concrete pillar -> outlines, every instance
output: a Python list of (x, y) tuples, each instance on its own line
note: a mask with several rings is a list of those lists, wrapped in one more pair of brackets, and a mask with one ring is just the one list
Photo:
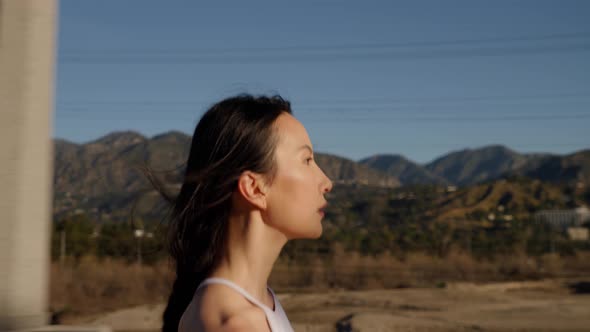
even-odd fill
[(51, 138), (56, 44), (57, 0), (0, 0), (0, 331), (13, 330), (26, 330), (42, 326), (48, 323), (49, 250), (50, 222), (52, 211), (53, 146)]

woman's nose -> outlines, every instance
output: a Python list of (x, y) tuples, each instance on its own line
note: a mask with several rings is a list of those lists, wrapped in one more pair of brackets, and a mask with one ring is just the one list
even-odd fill
[(326, 176), (324, 175), (325, 180), (323, 188), (323, 192), (326, 193), (330, 192), (332, 190), (333, 184), (331, 180)]

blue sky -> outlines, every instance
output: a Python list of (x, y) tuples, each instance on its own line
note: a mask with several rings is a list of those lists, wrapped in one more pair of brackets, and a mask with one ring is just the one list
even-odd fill
[(191, 134), (199, 118), (208, 106), (224, 97), (239, 93), (278, 93), (291, 101), (295, 115), (306, 126), (316, 151), (335, 154), (356, 160), (375, 154), (401, 154), (417, 162), (427, 162), (449, 151), (500, 143), (521, 152), (549, 152), (563, 154), (590, 147), (590, 2), (586, 1), (296, 1), (247, 1), (204, 3), (194, 1), (60, 0), (60, 15), (54, 136), (83, 144), (113, 131), (134, 130), (149, 136), (176, 129)]

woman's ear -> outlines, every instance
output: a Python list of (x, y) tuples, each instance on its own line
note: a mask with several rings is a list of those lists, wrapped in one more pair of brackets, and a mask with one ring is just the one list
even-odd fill
[(244, 171), (240, 176), (238, 180), (238, 191), (244, 199), (253, 205), (262, 210), (266, 209), (267, 188), (265, 179), (262, 175), (249, 171)]

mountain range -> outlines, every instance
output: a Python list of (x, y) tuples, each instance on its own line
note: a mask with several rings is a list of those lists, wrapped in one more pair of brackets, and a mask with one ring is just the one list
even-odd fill
[[(522, 154), (501, 145), (492, 145), (480, 148), (455, 151), (441, 156), (426, 164), (419, 164), (399, 155), (388, 154), (376, 155), (357, 161), (326, 153), (316, 153), (315, 158), (317, 163), (335, 183), (346, 183), (393, 187), (404, 185), (427, 184), (467, 186), (504, 177), (521, 176), (552, 182), (590, 183), (590, 148), (566, 155), (542, 154)], [(147, 183), (144, 175), (141, 171), (142, 166), (149, 166), (156, 174), (173, 183), (181, 183), (183, 166), (189, 152), (191, 137), (181, 132), (173, 131), (148, 138), (136, 132), (128, 131), (111, 133), (94, 141), (83, 144), (77, 144), (60, 139), (55, 139), (55, 171), (54, 183), (56, 192), (69, 192), (91, 196), (100, 195), (106, 192), (135, 191), (146, 187)]]
[(522, 176), (545, 181), (560, 183), (575, 183), (580, 182), (586, 184), (590, 183), (590, 153), (588, 149), (565, 155), (543, 154), (522, 154), (501, 145), (491, 145), (475, 149), (467, 149), (451, 152), (435, 159), (431, 162), (422, 165), (409, 160), (399, 155), (377, 155), (363, 159), (359, 163), (367, 165), (399, 179), (400, 183), (405, 185), (414, 184), (430, 184), (468, 186), (492, 180), (509, 177)]
[[(136, 202), (142, 201), (143, 211), (161, 204), (145, 174), (146, 167), (163, 182), (177, 188), (182, 181), (184, 166), (190, 147), (191, 137), (185, 133), (172, 131), (149, 138), (132, 131), (111, 133), (94, 141), (78, 144), (59, 139), (54, 140), (55, 161), (54, 166), (54, 214), (58, 216), (80, 210), (100, 215), (106, 213), (107, 217), (123, 217)], [(584, 150), (566, 155), (542, 154), (522, 154), (503, 146), (495, 145), (451, 152), (425, 164), (419, 164), (399, 155), (376, 155), (357, 161), (326, 153), (315, 153), (315, 161), (335, 184), (371, 187), (394, 188), (402, 186), (429, 185), (468, 187), (504, 178), (530, 178), (544, 182), (563, 183), (578, 185), (590, 185), (590, 150)]]

